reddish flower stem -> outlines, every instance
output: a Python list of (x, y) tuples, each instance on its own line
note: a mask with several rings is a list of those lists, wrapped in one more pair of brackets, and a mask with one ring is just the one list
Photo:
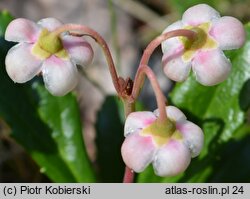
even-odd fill
[[(129, 113), (134, 112), (134, 103), (138, 96), (146, 75), (148, 77), (153, 88), (156, 96), (157, 104), (159, 109), (160, 117), (163, 120), (167, 118), (165, 107), (165, 103), (166, 99), (161, 90), (158, 82), (152, 70), (147, 66), (150, 57), (154, 51), (161, 43), (167, 39), (178, 36), (183, 36), (187, 37), (191, 40), (195, 38), (196, 33), (192, 31), (183, 29), (178, 29), (180, 30), (176, 30), (168, 32), (159, 36), (155, 39), (149, 43), (145, 50), (141, 59), (139, 67), (137, 71), (132, 92), (129, 100), (124, 99), (125, 112), (126, 118)], [(57, 35), (67, 31), (79, 31), (85, 35), (89, 36), (95, 40), (102, 48), (106, 58), (113, 83), (117, 93), (121, 96), (122, 89), (119, 82), (119, 78), (114, 64), (113, 59), (107, 44), (103, 38), (94, 30), (86, 26), (82, 25), (70, 24), (66, 24), (56, 29), (53, 33)], [(134, 173), (131, 169), (126, 166), (125, 171), (123, 182), (126, 183), (132, 183), (134, 179)]]
[(189, 38), (190, 40), (194, 40), (196, 36), (196, 32), (190, 30), (182, 29), (177, 29), (179, 30), (170, 31), (161, 35), (157, 37), (149, 43), (149, 44), (144, 51), (144, 52), (141, 59), (140, 64), (135, 77), (134, 85), (131, 96), (132, 100), (133, 100), (137, 99), (138, 95), (143, 83), (145, 78), (145, 74), (142, 73), (140, 69), (140, 67), (142, 67), (146, 65), (148, 65), (148, 60), (149, 62), (150, 57), (156, 48), (164, 41), (170, 38), (179, 36), (183, 36)]
[(133, 183), (134, 179), (134, 174), (133, 170), (132, 170), (128, 167), (126, 165), (125, 169), (124, 178), (123, 179), (123, 183)]
[(141, 58), (140, 65), (147, 65), (150, 57), (156, 48), (164, 41), (170, 38), (179, 36), (183, 36), (189, 38), (190, 40), (194, 40), (196, 35), (196, 32), (190, 30), (184, 29), (180, 29), (176, 30), (170, 31), (161, 35), (160, 35), (150, 42), (144, 51), (144, 52)]
[(53, 33), (57, 35), (67, 31), (79, 31), (84, 35), (89, 36), (92, 38), (99, 44), (103, 51), (107, 61), (113, 84), (118, 94), (119, 95), (120, 95), (121, 89), (119, 83), (119, 79), (114, 63), (113, 59), (108, 46), (106, 42), (97, 32), (92, 29), (88, 27), (83, 25), (71, 24), (66, 24), (62, 26), (61, 26), (54, 31)]
[[(166, 99), (161, 90), (158, 82), (153, 72), (147, 65), (150, 57), (154, 51), (161, 43), (167, 39), (178, 36), (185, 36), (189, 38), (191, 40), (195, 38), (196, 34), (195, 32), (188, 30), (184, 30), (180, 29), (180, 30), (171, 31), (167, 33), (161, 35), (152, 41), (150, 43), (146, 48), (141, 59), (139, 67), (137, 71), (131, 96), (130, 101), (130, 103), (134, 103), (138, 96), (146, 75), (147, 75), (154, 90), (156, 97), (160, 115), (159, 119), (162, 120), (166, 119), (167, 117), (165, 109), (165, 103)], [(130, 168), (126, 167), (123, 182), (126, 183), (132, 183), (134, 179), (134, 173)], [(128, 115), (128, 110), (127, 113)]]
[(149, 79), (154, 91), (156, 97), (157, 105), (157, 106), (159, 110), (159, 120), (164, 121), (167, 119), (166, 111), (165, 106), (166, 108), (166, 99), (161, 89), (157, 79), (154, 73), (150, 67), (146, 65), (141, 65), (141, 67), (139, 67), (140, 73), (145, 74), (148, 78)]
[[(160, 88), (160, 86), (154, 73), (151, 69), (151, 68), (146, 65), (141, 65), (140, 69), (139, 67), (140, 73), (145, 74), (148, 78), (149, 79), (154, 91), (156, 97), (157, 103), (157, 105), (159, 109), (159, 120), (164, 121), (167, 117), (165, 109), (165, 103), (166, 99)], [(132, 183), (134, 179), (134, 171), (126, 166), (123, 180), (124, 183)], [(134, 107), (134, 103), (132, 103), (132, 104), (125, 100), (124, 101), (125, 113), (126, 117), (127, 117), (129, 113), (133, 112)]]

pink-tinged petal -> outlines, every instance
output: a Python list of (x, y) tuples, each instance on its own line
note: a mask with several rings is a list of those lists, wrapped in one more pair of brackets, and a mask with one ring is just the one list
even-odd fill
[(227, 50), (236, 49), (242, 47), (245, 41), (246, 37), (246, 33), (242, 24), (239, 20), (233, 17), (227, 16), (225, 16), (214, 22), (212, 27), (209, 33), (218, 42), (221, 49), (223, 50)]
[(73, 62), (78, 65), (85, 66), (89, 65), (92, 61), (93, 57), (93, 50), (91, 46), (85, 39), (81, 37), (77, 37), (69, 35), (64, 35), (66, 36), (62, 37), (62, 40), (64, 47), (68, 52)]
[(126, 165), (130, 168), (136, 172), (142, 172), (152, 161), (155, 151), (155, 147), (152, 141), (152, 138), (148, 136), (149, 137), (140, 136), (137, 132), (133, 134), (129, 135), (125, 140), (121, 148), (121, 151), (122, 157)]
[(216, 50), (206, 51), (202, 51), (196, 54), (196, 55), (192, 62), (192, 67), (194, 72), (196, 76), (197, 81), (206, 86), (211, 86), (219, 83), (225, 80), (228, 76), (230, 72), (231, 68), (231, 62), (227, 59), (222, 51), (218, 49), (214, 49)]
[(19, 18), (12, 21), (11, 21), (6, 30), (5, 34), (5, 38), (7, 41), (20, 42), (25, 42), (34, 43), (37, 39), (39, 35), (40, 29), (38, 25), (32, 21), (23, 18)]
[(185, 121), (185, 122), (177, 124), (177, 128), (182, 134), (184, 138), (183, 142), (184, 142), (189, 149), (193, 158), (199, 155), (203, 146), (204, 142), (204, 135), (202, 130), (200, 127), (193, 123), (188, 121)]
[(125, 122), (124, 131), (124, 136), (126, 137), (130, 134), (137, 132), (137, 131), (142, 129), (151, 124), (156, 120), (156, 116), (151, 112), (147, 111), (144, 111), (140, 112), (133, 112), (129, 114)]
[(40, 19), (42, 20), (38, 21), (38, 25), (39, 25), (43, 28), (45, 28), (50, 31), (52, 31), (59, 27), (63, 25), (63, 23), (57, 19), (53, 18), (43, 18), (45, 19)]
[(153, 163), (154, 170), (156, 175), (164, 177), (165, 176), (173, 176), (178, 174), (186, 170), (186, 169), (190, 163), (191, 159), (191, 155), (189, 150), (183, 142), (174, 140), (170, 140), (165, 146), (157, 151), (154, 158)]
[(172, 48), (165, 52), (162, 59), (164, 74), (165, 72), (166, 76), (172, 80), (179, 82), (181, 82), (187, 79), (188, 76), (191, 68), (191, 62), (189, 61), (184, 61), (182, 57), (184, 50), (183, 44), (182, 46), (177, 46), (176, 48)]
[(69, 61), (71, 60), (62, 60), (52, 55), (49, 59), (45, 60), (43, 65), (42, 68), (43, 77), (46, 89), (47, 88), (48, 89), (50, 93), (56, 96), (62, 96), (74, 89), (78, 82), (78, 72), (76, 66)]
[[(173, 121), (178, 122), (182, 122), (186, 120), (187, 119), (185, 115), (184, 115), (182, 111), (177, 108), (173, 106), (166, 106), (166, 111), (168, 119), (169, 118)], [(156, 109), (154, 112), (154, 113), (158, 118), (159, 116), (159, 109)]]
[[(180, 46), (182, 45), (179, 39), (177, 38), (179, 37), (174, 37), (169, 39), (168, 39), (163, 42), (162, 42), (161, 46), (162, 48), (162, 52), (164, 53), (168, 51), (170, 49), (177, 46), (177, 45)], [(178, 21), (168, 26), (163, 32), (163, 33), (167, 33), (167, 32), (183, 28), (183, 25), (181, 21)]]
[(220, 16), (220, 14), (214, 9), (206, 4), (199, 4), (192, 7), (191, 7), (185, 11), (182, 18), (182, 22), (187, 25), (196, 26), (202, 23), (209, 22), (210, 22), (219, 18)]
[(38, 59), (33, 55), (31, 54), (32, 44), (25, 43), (21, 43), (21, 44), (16, 45), (9, 50), (5, 60), (6, 70), (8, 74), (13, 81), (18, 83), (22, 83), (26, 82), (30, 80), (41, 71), (41, 69), (42, 61)]

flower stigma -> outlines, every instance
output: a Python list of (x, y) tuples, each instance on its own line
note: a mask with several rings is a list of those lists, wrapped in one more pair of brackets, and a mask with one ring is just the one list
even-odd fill
[(32, 53), (33, 53), (37, 56), (42, 59), (45, 59), (51, 56), (51, 55), (55, 55), (60, 58), (64, 58), (66, 59), (68, 58), (68, 54), (65, 49), (64, 50), (63, 44), (59, 36), (53, 33), (54, 32), (49, 32), (45, 27), (40, 33), (38, 41), (37, 41), (32, 49)]
[(195, 32), (196, 32), (196, 38), (193, 40), (191, 40), (186, 37), (179, 37), (179, 39), (182, 43), (185, 49), (183, 54), (182, 57), (184, 61), (190, 61), (193, 57), (197, 50), (202, 49), (212, 49), (217, 48), (218, 44), (217, 43), (213, 38), (209, 36), (209, 32), (211, 25), (210, 21), (206, 23), (203, 23), (198, 26), (185, 26), (184, 29), (191, 30)]
[(143, 129), (140, 133), (141, 136), (152, 136), (154, 143), (159, 147), (163, 146), (164, 145), (168, 142), (170, 138), (181, 139), (182, 139), (182, 135), (181, 134), (176, 128), (176, 123), (173, 121), (169, 119), (164, 120), (166, 121), (161, 121), (158, 119), (150, 125)]

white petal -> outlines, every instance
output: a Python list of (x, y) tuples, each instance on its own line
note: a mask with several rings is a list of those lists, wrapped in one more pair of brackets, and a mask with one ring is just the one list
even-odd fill
[(233, 17), (225, 16), (214, 22), (211, 29), (209, 33), (219, 44), (221, 49), (223, 50), (227, 50), (236, 49), (242, 47), (244, 43), (246, 38), (246, 34), (243, 26), (241, 22), (237, 19)]
[(192, 67), (195, 73), (197, 80), (198, 81), (202, 84), (207, 86), (211, 86), (219, 83), (225, 80), (228, 76), (230, 72), (231, 68), (231, 62), (227, 59), (222, 51), (218, 49), (214, 49), (216, 50), (206, 51), (202, 51), (198, 53), (197, 53), (192, 62)]
[(25, 43), (21, 43), (17, 45), (16, 45), (9, 50), (5, 60), (6, 70), (11, 79), (15, 82), (19, 83), (23, 83), (28, 81), (31, 79), (41, 71), (41, 67), (42, 61), (38, 59), (33, 55), (31, 53), (32, 44)]
[(137, 132), (137, 131), (142, 129), (151, 124), (156, 120), (156, 116), (151, 112), (147, 111), (144, 111), (140, 112), (133, 112), (129, 114), (126, 120), (124, 128), (124, 135), (126, 138), (129, 134)]
[(187, 25), (196, 26), (202, 23), (209, 22), (210, 22), (219, 18), (220, 16), (220, 14), (214, 9), (206, 4), (199, 4), (192, 7), (191, 7), (185, 11), (182, 18), (182, 22)]
[(39, 25), (44, 28), (49, 29), (47, 30), (52, 31), (59, 27), (63, 25), (63, 23), (57, 19), (53, 18), (43, 18), (45, 19), (40, 19), (42, 20), (38, 21), (38, 25)]
[(202, 129), (194, 123), (187, 121), (180, 123), (177, 124), (177, 128), (182, 134), (184, 138), (184, 142), (190, 150), (192, 157), (195, 157), (199, 155), (203, 146), (204, 142), (204, 135)]
[(25, 42), (34, 43), (37, 39), (39, 35), (40, 29), (38, 25), (32, 21), (23, 18), (19, 18), (12, 21), (11, 21), (6, 30), (5, 34), (5, 38), (7, 41), (20, 42)]
[(51, 56), (50, 58), (45, 61), (42, 67), (42, 70), (44, 82), (46, 87), (49, 91), (52, 94), (56, 96), (62, 96), (74, 89), (78, 82), (78, 72), (76, 66), (73, 64), (68, 60), (62, 60), (54, 56)]
[(121, 151), (122, 156), (125, 163), (128, 167), (132, 169), (136, 172), (141, 172), (152, 162), (153, 156), (155, 152), (155, 147), (150, 136), (144, 137), (145, 136), (140, 136), (137, 132), (133, 134), (129, 135), (125, 140), (122, 146)]
[[(166, 109), (167, 117), (169, 117), (172, 121), (179, 122), (185, 121), (187, 119), (185, 115), (184, 115), (182, 111), (177, 108), (173, 106), (166, 106)], [(154, 113), (158, 118), (159, 116), (159, 109), (156, 109), (154, 112)]]
[(186, 169), (190, 163), (191, 159), (191, 156), (189, 150), (183, 142), (174, 140), (170, 140), (167, 144), (167, 145), (157, 151), (154, 158), (153, 163), (154, 170), (156, 175), (164, 177), (165, 176), (173, 176), (178, 174), (186, 170)]
[(88, 42), (83, 38), (81, 37), (77, 37), (69, 35), (66, 35), (62, 37), (62, 40), (64, 47), (68, 52), (71, 58), (71, 59), (75, 64), (83, 66), (86, 66), (90, 64), (93, 58), (93, 52), (92, 48)]
[(191, 68), (191, 62), (189, 61), (184, 61), (182, 58), (182, 54), (183, 56), (184, 49), (183, 45), (175, 48), (172, 48), (165, 52), (162, 59), (164, 73), (165, 73), (167, 77), (174, 81), (181, 82), (187, 79), (188, 76)]
[[(179, 39), (177, 38), (179, 37), (174, 37), (169, 39), (168, 39), (163, 42), (162, 42), (161, 46), (162, 48), (162, 52), (164, 53), (170, 49), (174, 46), (179, 45), (177, 44), (181, 45), (181, 43)], [(184, 26), (183, 25), (181, 21), (178, 21), (170, 25), (164, 30), (162, 34), (171, 31), (175, 30), (180, 29)]]

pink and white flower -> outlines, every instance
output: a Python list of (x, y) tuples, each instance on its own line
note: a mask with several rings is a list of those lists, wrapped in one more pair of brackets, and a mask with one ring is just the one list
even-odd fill
[(246, 35), (242, 23), (234, 17), (227, 16), (221, 17), (219, 13), (211, 7), (205, 4), (200, 4), (190, 8), (184, 12), (181, 20), (172, 24), (165, 29), (163, 33), (179, 29), (186, 29), (195, 31), (197, 35), (196, 39), (192, 42), (183, 37), (177, 37), (166, 40), (162, 43), (163, 59), (163, 69), (166, 75), (171, 79), (178, 82), (186, 80), (192, 67), (192, 69), (198, 82), (204, 85), (211, 86), (219, 83), (225, 80), (229, 75), (231, 67), (231, 61), (224, 55), (223, 50), (228, 50), (240, 48), (244, 44)]
[(123, 160), (127, 166), (136, 172), (141, 172), (152, 162), (156, 175), (163, 176), (171, 176), (176, 175), (184, 171), (188, 166), (191, 160), (191, 157), (195, 157), (199, 155), (203, 145), (204, 137), (202, 130), (195, 124), (187, 120), (184, 114), (177, 108), (173, 106), (166, 106), (166, 112), (169, 120), (165, 124), (158, 122), (159, 111), (150, 112), (146, 111), (142, 112), (132, 112), (127, 118), (124, 129), (125, 139), (121, 149)]
[(54, 30), (62, 25), (62, 23), (56, 19), (52, 18), (47, 18), (40, 20), (37, 24), (29, 20), (23, 18), (19, 18), (12, 21), (8, 26), (5, 35), (5, 39), (9, 41), (18, 42), (20, 43), (10, 49), (6, 57), (5, 61), (7, 73), (14, 82), (23, 83), (28, 81), (38, 74), (42, 74), (45, 85), (51, 94), (58, 96), (65, 95), (77, 86), (79, 76), (77, 66), (86, 66), (92, 61), (93, 55), (93, 51), (89, 43), (87, 42), (81, 37), (72, 36), (65, 33), (46, 40), (46, 37)]

